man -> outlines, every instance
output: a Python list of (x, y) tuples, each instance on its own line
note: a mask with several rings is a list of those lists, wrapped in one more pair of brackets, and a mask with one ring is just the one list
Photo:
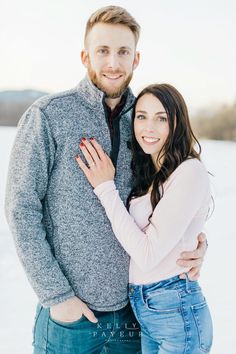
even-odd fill
[[(35, 320), (34, 335), (34, 354), (51, 353), (63, 354), (70, 353), (140, 353), (139, 328), (129, 304), (127, 294), (129, 258), (116, 239), (103, 209), (94, 194), (91, 187), (77, 166), (75, 157), (79, 150), (78, 145), (84, 136), (95, 137), (110, 155), (116, 168), (116, 185), (124, 202), (127, 198), (131, 183), (131, 173), (130, 168), (131, 154), (129, 149), (130, 133), (130, 118), (134, 97), (128, 86), (134, 70), (139, 65), (139, 54), (136, 49), (140, 28), (132, 16), (124, 9), (112, 5), (94, 12), (88, 21), (85, 36), (85, 47), (81, 55), (82, 61), (87, 69), (87, 76), (75, 89), (40, 99), (29, 108), (21, 119), (10, 162), (6, 201), (6, 213), (15, 241), (18, 254), (31, 284), (39, 299)], [(192, 268), (188, 276), (193, 279), (198, 275), (205, 251), (204, 236), (195, 252), (187, 252), (181, 263)]]

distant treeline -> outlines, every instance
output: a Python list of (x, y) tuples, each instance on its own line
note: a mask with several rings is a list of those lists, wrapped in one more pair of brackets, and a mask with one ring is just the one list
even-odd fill
[(0, 126), (16, 126), (21, 116), (32, 103), (42, 96), (46, 95), (47, 93), (39, 91), (31, 90), (24, 90), (20, 91), (6, 91), (0, 92)]
[[(231, 140), (236, 141), (236, 102), (231, 105), (225, 105), (212, 112), (209, 110), (202, 111), (195, 115), (191, 121), (194, 132), (198, 138), (221, 140)], [(30, 90), (26, 90), (24, 91), (7, 91), (0, 93), (0, 125), (11, 126), (16, 126), (21, 116), (30, 105), (38, 98), (47, 93)]]
[(198, 114), (194, 118), (191, 122), (195, 133), (197, 137), (202, 138), (217, 140), (227, 140), (236, 141), (236, 102), (231, 105), (225, 105), (217, 109), (214, 113), (210, 113), (206, 111)]
[(22, 102), (18, 102), (14, 104), (7, 102), (2, 103), (0, 107), (0, 125), (9, 126), (16, 126), (21, 116), (26, 110), (30, 105), (33, 102), (28, 102), (24, 101)]

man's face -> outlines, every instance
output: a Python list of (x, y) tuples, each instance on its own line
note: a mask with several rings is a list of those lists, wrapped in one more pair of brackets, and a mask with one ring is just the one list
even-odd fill
[(128, 27), (118, 24), (110, 24), (98, 23), (92, 28), (87, 37), (86, 42), (86, 47), (81, 54), (82, 61), (88, 70), (88, 74), (92, 82), (110, 98), (119, 98), (128, 86), (133, 75), (133, 71), (137, 66), (139, 62), (139, 53), (136, 52), (135, 39), (134, 35)]

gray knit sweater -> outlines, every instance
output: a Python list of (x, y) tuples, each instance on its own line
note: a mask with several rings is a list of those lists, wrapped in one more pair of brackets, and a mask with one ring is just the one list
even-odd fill
[[(93, 85), (87, 76), (75, 89), (59, 94), (44, 97), (35, 102), (21, 118), (11, 155), (7, 184), (5, 208), (8, 222), (13, 235), (19, 257), (29, 280), (41, 303), (46, 307), (56, 304), (76, 295), (92, 309), (100, 311), (112, 311), (120, 309), (128, 303), (127, 293), (129, 258), (116, 239), (104, 209), (95, 195), (91, 186), (75, 161), (75, 155), (80, 152), (79, 145), (82, 137), (94, 137), (109, 155), (111, 151), (111, 142), (109, 128), (106, 122), (103, 104), (104, 94)], [(125, 202), (130, 189), (131, 176), (130, 167), (131, 153), (127, 146), (130, 139), (130, 115), (134, 97), (130, 89), (126, 103), (120, 114), (120, 142), (115, 183), (120, 192), (121, 197)]]

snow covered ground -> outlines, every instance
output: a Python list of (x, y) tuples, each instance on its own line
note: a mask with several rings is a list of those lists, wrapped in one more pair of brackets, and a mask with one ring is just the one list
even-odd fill
[[(202, 141), (203, 159), (208, 169), (215, 176), (211, 178), (215, 201), (215, 210), (207, 225), (207, 235), (209, 246), (200, 280), (201, 285), (207, 298), (212, 313), (214, 324), (214, 344), (211, 354), (236, 354), (234, 339), (236, 324), (236, 277), (234, 271), (236, 264), (236, 232), (235, 228), (236, 184), (236, 143), (213, 141)], [(7, 169), (11, 146), (16, 132), (15, 128), (0, 127), (0, 354), (32, 354), (31, 337), (35, 307), (37, 300), (29, 285), (26, 277), (18, 260), (10, 233), (5, 220), (3, 208), (4, 193)]]

